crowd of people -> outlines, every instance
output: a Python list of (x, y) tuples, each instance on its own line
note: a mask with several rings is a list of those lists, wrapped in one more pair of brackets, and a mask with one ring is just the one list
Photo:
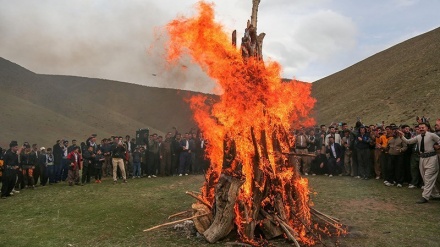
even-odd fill
[(199, 174), (206, 170), (209, 163), (204, 154), (207, 143), (201, 132), (195, 133), (193, 129), (189, 132), (182, 135), (174, 127), (175, 133), (169, 132), (164, 137), (156, 134), (147, 135), (139, 138), (136, 144), (136, 139), (129, 136), (113, 136), (109, 138), (104, 138), (97, 144), (97, 135), (93, 134), (78, 146), (76, 140), (57, 140), (53, 148), (38, 147), (37, 143), (31, 145), (27, 142), (20, 146), (16, 141), (11, 141), (8, 150), (0, 149), (0, 166), (2, 186), (1, 191), (1, 198), (5, 199), (17, 193), (23, 189), (33, 189), (37, 186), (53, 185), (62, 182), (67, 182), (69, 186), (84, 185), (92, 182), (101, 183), (103, 178), (108, 177), (116, 184), (120, 178), (126, 184), (128, 178), (154, 178), (160, 176), (182, 176), (192, 174)]
[[(182, 176), (190, 174), (202, 174), (209, 166), (209, 161), (205, 156), (205, 150), (208, 143), (201, 132), (192, 130), (182, 135), (174, 127), (175, 133), (169, 132), (163, 137), (156, 134), (147, 135), (136, 139), (129, 136), (115, 136), (103, 139), (97, 144), (97, 136), (93, 134), (78, 146), (77, 141), (57, 140), (55, 145), (51, 148), (40, 147), (36, 144), (30, 145), (26, 141), (20, 148), (16, 141), (11, 141), (9, 150), (0, 152), (0, 165), (2, 173), (1, 198), (6, 198), (24, 189), (56, 184), (67, 180), (69, 186), (90, 184), (94, 176), (94, 183), (102, 183), (102, 178), (110, 177), (115, 185), (120, 178), (123, 183), (127, 183), (127, 178), (154, 178), (158, 176)], [(323, 125), (307, 129), (301, 128), (289, 131), (290, 152), (296, 154), (289, 157), (289, 163), (297, 167), (298, 172), (305, 176), (313, 175), (342, 176), (349, 176), (363, 180), (382, 179), (385, 186), (407, 187), (410, 189), (423, 188), (422, 198), (417, 203), (425, 203), (432, 199), (440, 199), (438, 178), (440, 155), (440, 118), (436, 122), (432, 130), (427, 118), (417, 118), (417, 124), (413, 125), (380, 124), (365, 126), (359, 120), (352, 128), (346, 123), (333, 123), (329, 126)]]
[(297, 159), (291, 159), (292, 163), (297, 162), (298, 169), (304, 176), (321, 174), (329, 177), (338, 176), (349, 176), (360, 179), (368, 180), (373, 178), (378, 180), (382, 179), (385, 186), (395, 186), (400, 188), (405, 185), (410, 189), (423, 188), (422, 198), (416, 203), (425, 203), (432, 199), (440, 199), (440, 177), (438, 177), (440, 156), (440, 118), (435, 123), (433, 130), (427, 118), (418, 116), (415, 126), (390, 124), (380, 124), (365, 126), (359, 120), (354, 127), (349, 127), (346, 123), (332, 124), (330, 126), (322, 125), (318, 128), (305, 129), (301, 128), (291, 132), (292, 149), (297, 155)]

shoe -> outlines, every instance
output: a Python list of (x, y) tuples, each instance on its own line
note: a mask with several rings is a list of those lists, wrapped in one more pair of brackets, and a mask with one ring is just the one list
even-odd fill
[(428, 203), (428, 200), (422, 197), (422, 198), (415, 203), (420, 204)]
[(148, 178), (151, 178), (151, 176), (148, 176)]
[(356, 176), (355, 178), (360, 179), (361, 177), (360, 176)]
[(393, 186), (393, 184), (386, 181), (385, 185), (388, 186)]
[(117, 184), (117, 180), (115, 180), (114, 179), (113, 184)]
[(416, 186), (411, 184), (409, 184), (408, 188), (411, 189), (412, 189), (416, 188)]
[(306, 176), (310, 175), (308, 173), (304, 173), (305, 177)]
[(98, 180), (95, 180), (95, 183), (99, 183)]
[(389, 183), (386, 179), (383, 183), (385, 183), (383, 184)]
[(152, 175), (153, 179), (154, 178), (158, 177), (156, 175)]
[(185, 173), (185, 176), (188, 176), (188, 173)]
[(10, 196), (14, 196), (14, 193), (12, 192), (8, 195)]
[(369, 180), (369, 178), (368, 177), (364, 177), (363, 180)]
[(128, 183), (128, 181), (126, 179), (122, 182), (124, 183)]
[(402, 184), (397, 184), (397, 187), (400, 188), (402, 187)]
[(330, 173), (329, 177), (333, 177), (332, 173), (331, 175)]
[(179, 176), (182, 176), (182, 174), (179, 174)]
[(316, 176), (315, 172), (314, 174), (313, 172), (312, 176)]
[(19, 191), (14, 189), (11, 191), (15, 194), (19, 194), (21, 192)]
[(381, 178), (378, 176), (374, 179), (379, 180)]

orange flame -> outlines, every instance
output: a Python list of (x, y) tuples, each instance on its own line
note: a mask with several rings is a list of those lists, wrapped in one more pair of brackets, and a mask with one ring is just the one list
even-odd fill
[[(300, 240), (306, 244), (313, 244), (313, 240), (306, 235), (305, 225), (312, 226), (310, 218), (308, 180), (300, 178), (294, 168), (290, 167), (280, 168), (280, 163), (275, 153), (288, 153), (290, 145), (285, 132), (292, 126), (311, 126), (316, 122), (308, 116), (314, 105), (315, 101), (310, 95), (311, 91), (311, 84), (296, 81), (282, 82), (280, 64), (274, 61), (265, 62), (252, 58), (244, 61), (239, 50), (234, 47), (222, 25), (214, 21), (214, 14), (213, 5), (201, 1), (198, 5), (198, 15), (190, 18), (180, 17), (169, 23), (166, 27), (170, 37), (167, 47), (167, 58), (170, 63), (174, 63), (184, 54), (188, 55), (216, 82), (218, 87), (223, 93), (218, 101), (214, 101), (206, 96), (197, 96), (190, 99), (190, 104), (194, 113), (194, 117), (205, 137), (209, 142), (206, 152), (211, 162), (211, 166), (206, 175), (207, 183), (202, 189), (202, 194), (205, 200), (213, 204), (214, 196), (214, 187), (221, 172), (225, 161), (225, 145), (230, 142), (235, 144), (236, 155), (234, 161), (242, 166), (241, 171), (246, 180), (240, 191), (238, 198), (243, 205), (252, 206), (253, 190), (259, 185), (254, 179), (255, 157), (259, 158), (258, 169), (265, 171), (269, 171), (271, 179), (278, 179), (283, 184), (274, 189), (281, 192), (286, 205), (284, 209), (288, 215), (296, 215), (288, 219), (291, 225), (299, 234)], [(246, 219), (240, 214), (239, 205), (235, 204), (236, 224), (240, 232)], [(287, 203), (289, 193), (295, 193), (295, 201), (293, 205)], [(263, 198), (263, 205), (273, 204), (273, 194), (270, 198)], [(296, 191), (286, 191), (282, 188), (287, 184), (292, 184)], [(272, 137), (281, 140), (277, 149)], [(268, 153), (264, 160), (264, 152)], [(258, 141), (256, 146), (253, 138)], [(265, 145), (261, 145), (264, 139)]]

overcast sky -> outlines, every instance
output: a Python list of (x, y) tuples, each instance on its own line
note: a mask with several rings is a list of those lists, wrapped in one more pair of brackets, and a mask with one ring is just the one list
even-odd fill
[[(198, 0), (30, 0), (0, 0), (0, 56), (38, 73), (72, 75), (110, 79), (159, 87), (170, 87), (209, 92), (212, 87), (212, 83), (197, 66), (191, 64), (185, 59), (180, 63), (189, 69), (183, 70), (179, 67), (169, 70), (165, 69), (162, 53), (163, 49), (161, 43), (165, 38), (157, 35), (159, 29), (178, 15), (191, 15), (195, 13), (194, 5)], [(261, 0), (259, 12), (258, 31), (266, 33), (263, 49), (265, 58), (279, 61), (283, 67), (283, 77), (312, 82), (332, 74), (400, 42), (438, 27), (440, 22), (440, 0), (371, 0), (367, 1), (341, 0)], [(250, 16), (252, 0), (219, 0), (214, 2), (218, 21), (224, 24), (226, 31), (231, 32), (236, 29), (240, 38), (247, 20)]]

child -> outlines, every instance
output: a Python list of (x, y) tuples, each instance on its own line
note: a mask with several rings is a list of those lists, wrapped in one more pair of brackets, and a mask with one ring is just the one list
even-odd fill
[(138, 146), (137, 148), (136, 146), (135, 150), (132, 155), (133, 161), (133, 178), (140, 178), (141, 173), (140, 168), (141, 170), (141, 153)]
[(95, 177), (95, 183), (101, 183), (102, 169), (103, 164), (105, 160), (104, 154), (103, 156), (102, 153), (101, 149), (98, 149), (97, 153), (95, 157)]

